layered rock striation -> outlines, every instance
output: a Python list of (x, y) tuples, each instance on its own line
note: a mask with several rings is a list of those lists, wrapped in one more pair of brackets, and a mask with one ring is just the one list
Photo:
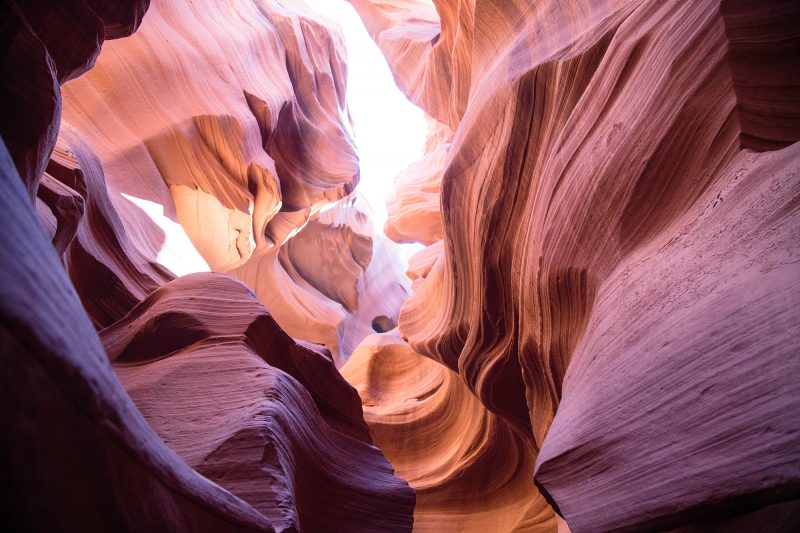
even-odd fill
[[(790, 529), (799, 519), (780, 502), (796, 501), (800, 487), (800, 418), (795, 386), (800, 369), (798, 270), (798, 176), (800, 11), (795, 2), (657, 2), (385, 1), (352, 0), (409, 98), (454, 132), (443, 166), (439, 196), (443, 229), (414, 237), (429, 246), (410, 262), (415, 291), (402, 310), (398, 329), (412, 351), (437, 361), (457, 373), (482, 404), (521, 434), (536, 456), (535, 482), (574, 531), (656, 530), (706, 523), (757, 509), (762, 522)], [(411, 178), (390, 203), (395, 213), (419, 209), (428, 183)], [(404, 422), (379, 412), (367, 416), (372, 428)], [(405, 173), (417, 177), (425, 159)], [(387, 231), (394, 239), (407, 240), (403, 233)]]
[[(353, 191), (358, 180), (357, 156), (349, 134), (341, 37), (299, 3), (158, 3), (149, 6), (132, 2), (115, 7), (86, 2), (33, 6), (5, 5), (13, 24), (5, 24), (3, 95), (8, 95), (0, 131), (13, 152), (0, 151), (3, 194), (2, 312), (3, 406), (2, 470), (6, 473), (2, 523), (9, 528), (50, 530), (337, 531), (409, 531), (413, 522), (414, 493), (372, 443), (357, 394), (336, 370), (381, 315), (393, 322), (406, 291), (396, 254), (373, 230), (367, 209)], [(131, 34), (141, 24), (136, 34), (98, 54), (103, 38)], [(185, 274), (187, 265), (235, 274), (250, 285), (222, 273)]]
[(367, 337), (341, 370), (343, 375), (358, 391), (364, 406), (364, 415), (374, 440), (402, 478), (415, 490), (414, 529), (418, 531), (556, 531), (556, 519), (552, 510), (532, 482), (535, 455), (529, 443), (505, 421), (487, 410), (467, 388), (459, 376), (439, 363), (415, 353), (395, 331)]
[(150, 4), (150, 0), (132, 0), (121, 2), (102, 0), (69, 0), (62, 2), (30, 2), (15, 0), (6, 0), (0, 6), (1, 30), (3, 48), (2, 75), (7, 81), (3, 83), (0, 97), (4, 103), (0, 111), (0, 125), (4, 141), (30, 196), (34, 197), (56, 140), (62, 107), (60, 85), (84, 73), (94, 65), (104, 41), (129, 36), (136, 30)]
[(330, 352), (316, 345), (299, 344), (286, 334), (242, 282), (220, 274), (201, 273), (184, 276), (157, 289), (121, 320), (100, 332), (100, 337), (125, 389), (157, 433), (194, 470), (252, 505), (279, 530), (337, 531), (343, 529), (387, 530), (408, 528), (414, 497), (405, 482), (393, 476), (390, 465), (373, 445), (362, 414), (358, 396), (337, 371)]
[[(68, 2), (3, 2), (0, 98), (0, 304), (2, 525), (5, 529), (253, 531), (796, 531), (800, 525), (800, 290), (800, 67), (800, 9), (796, 2), (693, 1), (350, 0), (391, 66), (397, 85), (430, 116), (425, 155), (396, 178), (383, 234), (356, 190), (360, 175), (346, 98), (347, 68), (342, 34), (298, 0)], [(425, 244), (405, 269), (388, 239)]]
[(401, 264), (388, 252), (368, 220), (370, 212), (354, 193), (360, 175), (346, 101), (346, 69), (343, 38), (300, 1), (287, 2), (245, 2), (234, 5), (217, 3), (155, 2), (144, 25), (128, 39), (109, 44), (91, 72), (64, 86), (65, 120), (82, 135), (102, 165), (112, 198), (125, 225), (135, 234), (140, 226), (153, 224), (138, 206), (149, 202), (160, 206), (166, 219), (176, 223), (188, 250), (171, 247), (171, 241), (147, 235), (140, 239), (139, 248), (156, 247), (156, 254), (172, 253), (179, 269), (196, 250), (211, 270), (229, 273), (247, 282), (284, 329), (295, 337), (326, 345), (341, 364), (360, 340), (372, 331), (370, 324), (375, 316), (389, 316), (396, 322), (400, 304), (407, 295)]

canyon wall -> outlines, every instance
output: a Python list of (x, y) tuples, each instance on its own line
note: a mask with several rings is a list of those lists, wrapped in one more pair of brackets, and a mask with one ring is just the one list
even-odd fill
[[(377, 439), (389, 428), (397, 436), (384, 449), (400, 473), (406, 471), (407, 456), (434, 453), (444, 434), (428, 445), (414, 436), (423, 414), (395, 391), (403, 379), (416, 380), (413, 365), (389, 364), (387, 350), (418, 354), (443, 364), (532, 450), (536, 486), (574, 531), (660, 530), (686, 526), (753, 511), (761, 530), (792, 530), (800, 520), (796, 498), (800, 495), (800, 403), (796, 394), (800, 365), (799, 267), (800, 117), (800, 6), (795, 2), (508, 1), (492, 0), (351, 0), (409, 98), (453, 133), (399, 179), (386, 235), (430, 245), (410, 261), (413, 294), (400, 311), (399, 339), (384, 339), (359, 358), (359, 379), (368, 387), (367, 420)], [(425, 490), (439, 472), (418, 467), (406, 478), (418, 490), (417, 519), (427, 505)], [(465, 427), (442, 424), (455, 454)], [(455, 411), (465, 404), (430, 386)], [(415, 213), (413, 228), (403, 224), (403, 213)], [(439, 194), (439, 205), (427, 199), (433, 189)], [(439, 215), (443, 226), (422, 223)], [(722, 530), (740, 527), (730, 518)], [(506, 454), (519, 449), (505, 442)]]
[(6, 484), (2, 501), (4, 527), (43, 530), (339, 531), (346, 530), (409, 531), (415, 495), (373, 444), (357, 394), (336, 369), (363, 338), (374, 331), (373, 322), (393, 328), (408, 286), (394, 248), (373, 229), (368, 208), (354, 190), (360, 175), (346, 107), (345, 57), (341, 35), (298, 2), (143, 2), (4, 3), (4, 103), (0, 132), (10, 151), (0, 150), (3, 190), (2, 316), (3, 406), (2, 468)]
[[(2, 2), (0, 109), (0, 301), (2, 525), (8, 530), (375, 531), (796, 531), (800, 525), (800, 265), (800, 5), (793, 1), (515, 0), (351, 0), (408, 98), (430, 115), (425, 155), (397, 177), (382, 232), (357, 188), (360, 177), (346, 97), (347, 67), (343, 35), (299, 0), (79, 0)], [(404, 267), (392, 241), (426, 245)]]
[[(300, 1), (223, 3), (154, 2), (142, 27), (130, 38), (108, 43), (92, 71), (64, 86), (64, 122), (96, 156), (104, 172), (111, 200), (137, 248), (148, 251), (176, 269), (196, 264), (240, 278), (249, 285), (285, 331), (298, 338), (327, 346), (341, 365), (362, 338), (371, 333), (373, 318), (387, 315), (396, 324), (400, 304), (408, 296), (402, 266), (371, 225), (369, 209), (354, 191), (360, 175), (346, 100), (346, 66), (343, 37)], [(155, 204), (160, 210), (155, 221), (148, 219), (141, 207)], [(100, 321), (103, 326), (122, 317), (116, 314)], [(161, 237), (166, 224), (174, 234)]]

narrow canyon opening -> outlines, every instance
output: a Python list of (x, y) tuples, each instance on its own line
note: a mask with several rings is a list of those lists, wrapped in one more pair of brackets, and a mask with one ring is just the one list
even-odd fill
[(408, 100), (396, 85), (390, 69), (383, 54), (371, 37), (355, 9), (345, 0), (310, 0), (306, 3), (318, 13), (330, 20), (340, 28), (345, 41), (347, 54), (347, 99), (349, 111), (354, 123), (354, 137), (359, 154), (361, 179), (358, 189), (368, 200), (372, 209), (373, 220), (378, 228), (382, 228), (387, 218), (386, 204), (398, 174), (423, 156), (427, 132), (427, 126), (424, 112)]

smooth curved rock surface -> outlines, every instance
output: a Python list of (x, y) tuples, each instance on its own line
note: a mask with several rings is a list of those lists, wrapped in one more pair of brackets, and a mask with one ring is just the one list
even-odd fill
[(0, 226), (29, 228), (25, 239), (17, 239), (9, 232), (3, 232), (0, 262), (3, 296), (0, 300), (0, 356), (2, 360), (2, 416), (4, 431), (0, 432), (0, 454), (5, 486), (1, 498), (3, 528), (53, 530), (162, 529), (166, 523), (175, 528), (202, 531), (273, 531), (269, 522), (251, 506), (195, 472), (162, 442), (121, 387), (95, 331), (56, 254), (39, 223), (11, 157), (0, 142)]
[(387, 202), (388, 217), (384, 227), (385, 236), (398, 243), (418, 242), (427, 246), (443, 239), (443, 228), (440, 204), (441, 180), (450, 144), (452, 133), (447, 126), (428, 118), (428, 137), (424, 156), (395, 177), (393, 189)]
[(440, 122), (455, 130), (466, 109), (471, 87), (471, 66), (476, 0), (349, 0), (360, 15), (368, 31), (386, 56), (398, 85), (408, 98)]
[(395, 331), (366, 338), (341, 370), (345, 378), (357, 388), (364, 406), (364, 414), (375, 442), (386, 455), (400, 476), (407, 480), (416, 493), (413, 528), (417, 531), (554, 531), (556, 527), (554, 513), (532, 483), (534, 456), (533, 450), (523, 437), (502, 419), (488, 412), (468, 390), (457, 375), (442, 365), (413, 352)]
[[(279, 323), (291, 336), (326, 345), (341, 363), (369, 330), (369, 322), (377, 315), (396, 316), (407, 293), (400, 267), (380, 269), (394, 278), (375, 279), (367, 274), (371, 261), (387, 262), (396, 254), (381, 245), (372, 228), (355, 219), (367, 216), (354, 198), (359, 172), (346, 101), (346, 68), (342, 35), (299, 1), (279, 2), (201, 3), (157, 1), (134, 36), (108, 45), (92, 71), (64, 86), (64, 117), (84, 138), (102, 164), (112, 199), (128, 232), (137, 235), (140, 224), (152, 224), (129, 200), (162, 206), (166, 224), (179, 223), (197, 251), (212, 270), (229, 273), (247, 282)], [(167, 252), (186, 261), (186, 251), (171, 249), (164, 238), (146, 236), (138, 248), (156, 247), (148, 256), (153, 260)], [(359, 300), (383, 301), (375, 313), (359, 319)], [(344, 323), (360, 322), (361, 337), (342, 340)], [(353, 210), (334, 221), (322, 209)]]
[(215, 3), (155, 2), (136, 35), (110, 44), (91, 72), (65, 86), (65, 118), (80, 130), (96, 150), (115, 186), (127, 194), (159, 203), (179, 221), (213, 270), (226, 271), (245, 262), (256, 248), (269, 248), (283, 240), (268, 227), (280, 210), (288, 215), (306, 209), (306, 217), (293, 220), (293, 230), (299, 230), (321, 206), (351, 193), (358, 181), (358, 161), (346, 118), (343, 42), (341, 36), (319, 21), (301, 2), (275, 3), (245, 2), (235, 5)]
[(310, 231), (304, 235), (305, 229), (288, 239), (283, 247), (258, 253), (247, 263), (229, 272), (247, 283), (285, 331), (294, 337), (325, 345), (333, 353), (337, 366), (341, 366), (362, 339), (373, 332), (371, 323), (375, 316), (388, 316), (396, 325), (401, 305), (409, 295), (408, 284), (396, 247), (384, 237), (374, 232), (369, 207), (356, 195), (331, 206), (305, 226)]
[[(739, 514), (800, 496), (800, 405), (797, 401), (797, 377), (800, 373), (800, 323), (794, 303), (800, 300), (800, 267), (795, 253), (784, 246), (800, 237), (799, 144), (774, 153), (742, 153), (695, 207), (651, 245), (631, 255), (599, 290), (592, 317), (576, 350), (564, 382), (562, 399), (539, 456), (536, 475), (576, 531), (603, 531), (623, 529), (668, 529), (710, 516)], [(606, 513), (620, 494), (636, 494), (635, 512)], [(653, 481), (668, 478), (668, 487)]]
[(221, 274), (200, 273), (184, 276), (162, 286), (151, 294), (122, 319), (99, 333), (110, 360), (119, 366), (138, 365), (154, 362), (188, 348), (197, 343), (236, 342), (246, 345), (270, 365), (287, 373), (300, 382), (313, 398), (316, 406), (329, 425), (341, 432), (366, 443), (371, 443), (357, 395), (334, 367), (331, 355), (324, 347), (298, 344), (282, 330), (242, 282)]
[(31, 197), (35, 196), (39, 182), (56, 141), (61, 115), (61, 93), (59, 85), (85, 72), (93, 66), (105, 39), (113, 39), (128, 36), (137, 29), (149, 4), (150, 0), (66, 0), (62, 2), (34, 2), (14, 0), (5, 0), (0, 6), (0, 40), (3, 44), (3, 55), (0, 61), (0, 75), (9, 82), (0, 84), (0, 135), (4, 140)]
[(368, 208), (357, 194), (359, 171), (347, 105), (343, 38), (300, 0), (156, 0), (142, 20), (148, 2), (4, 2), (0, 8), (0, 134), (9, 146), (0, 143), (0, 303), (2, 523), (5, 529), (112, 530), (509, 531), (800, 530), (800, 315), (800, 179), (800, 7), (796, 1), (514, 0), (350, 0), (390, 63), (398, 85), (433, 118), (425, 157), (398, 177), (385, 231), (393, 240), (427, 245), (412, 258), (406, 280), (394, 246), (372, 227)]
[(408, 531), (411, 526), (414, 495), (405, 482), (393, 476), (393, 469), (373, 445), (362, 415), (359, 398), (334, 367), (330, 353), (298, 345), (282, 331), (243, 283), (221, 274), (190, 274), (161, 287), (114, 325), (101, 332), (101, 338), (123, 385), (160, 438), (195, 470), (254, 506), (279, 530), (328, 531)]
[[(75, 225), (74, 234), (65, 247), (64, 261), (71, 280), (92, 320), (99, 328), (107, 326), (122, 318), (131, 308), (162, 284), (175, 278), (172, 273), (155, 261), (155, 248), (163, 238), (163, 232), (145, 216), (140, 218), (135, 228), (127, 229), (111, 199), (101, 163), (83, 138), (68, 124), (64, 124), (51, 159), (48, 164), (45, 184), (52, 181), (79, 198), (83, 208), (77, 223), (73, 220), (60, 220), (54, 242), (58, 250), (58, 232), (71, 231)], [(39, 198), (45, 195), (40, 186)]]
[[(687, 526), (702, 517), (705, 522), (796, 497), (800, 476), (795, 468), (798, 437), (798, 397), (789, 390), (786, 376), (798, 376), (796, 354), (800, 352), (797, 310), (800, 298), (786, 283), (797, 276), (798, 233), (796, 196), (800, 101), (799, 36), (800, 10), (794, 1), (610, 2), (434, 1), (439, 21), (419, 15), (432, 3), (352, 0), (410, 98), (455, 129), (441, 184), (443, 243), (420, 253), (410, 266), (415, 291), (400, 313), (399, 330), (413, 350), (441, 362), (460, 375), (487, 408), (510, 423), (539, 451), (537, 481), (575, 531)], [(462, 65), (465, 57), (469, 65), (451, 67), (449, 84), (431, 84), (424, 74), (444, 65)], [(677, 409), (712, 382), (719, 392)], [(456, 85), (469, 87), (460, 112), (453, 104)], [(691, 238), (694, 256), (681, 260), (679, 246)], [(706, 477), (690, 475), (696, 464), (715, 471)], [(442, 36), (423, 44), (437, 22)], [(745, 372), (752, 364), (765, 365), (761, 376)], [(640, 503), (641, 490), (646, 485), (653, 500)], [(760, 445), (750, 447), (749, 435), (762, 435)], [(727, 218), (714, 219), (722, 205)]]
[[(55, 87), (3, 84), (4, 94), (22, 90), (51, 95), (55, 110), (50, 116), (35, 108), (25, 132), (29, 139), (16, 166), (0, 144), (2, 226), (26, 232), (24, 240), (4, 232), (0, 259), (2, 279), (3, 413), (2, 462), (5, 480), (3, 524), (10, 528), (75, 530), (310, 531), (409, 531), (415, 496), (371, 442), (356, 393), (340, 376), (328, 349), (290, 338), (243, 284), (219, 273), (177, 278), (160, 263), (170, 223), (141, 210), (149, 203), (176, 217), (165, 181), (155, 182), (141, 171), (161, 156), (166, 174), (199, 168), (181, 160), (181, 154), (207, 156), (201, 178), (219, 178), (210, 171), (220, 166), (239, 178), (246, 133), (227, 115), (189, 115), (189, 137), (200, 142), (189, 150), (178, 127), (137, 144), (102, 127), (109, 124), (127, 134), (138, 123), (159, 123), (136, 108), (114, 104), (112, 84), (130, 79), (121, 74), (80, 102), (86, 106), (59, 130), (60, 90)], [(394, 321), (405, 288), (387, 276), (393, 258), (377, 245), (382, 261), (373, 262), (373, 242), (365, 216), (349, 197), (330, 219), (319, 215), (322, 206), (349, 195), (358, 179), (355, 156), (342, 115), (345, 86), (323, 82), (323, 72), (342, 78), (341, 42), (323, 25), (296, 14), (305, 10), (299, 5), (274, 4), (269, 15), (261, 4), (220, 6), (216, 23), (236, 21), (225, 30), (246, 50), (249, 46), (239, 6), (260, 23), (253, 35), (275, 40), (276, 32), (294, 47), (288, 55), (275, 46), (260, 47), (289, 79), (289, 100), (276, 100), (275, 124), (253, 93), (238, 93), (262, 145), (278, 146), (274, 165), (266, 169), (247, 163), (242, 216), (253, 231), (236, 252), (249, 256), (257, 246), (263, 255), (271, 249), (268, 221), (283, 204), (290, 227), (277, 229), (282, 244), (310, 222), (335, 235), (330, 248), (349, 243), (362, 253), (351, 260), (362, 268), (354, 273), (347, 262), (333, 274), (349, 273), (351, 290), (332, 295), (351, 311), (393, 313), (375, 292), (394, 284)], [(45, 64), (51, 79), (63, 83), (91, 66), (102, 42), (78, 24), (74, 29), (95, 44), (94, 55), (81, 64), (83, 51), (66, 35), (46, 34)], [(126, 24), (124, 5), (106, 6), (89, 1), (75, 6), (77, 14), (92, 10), (108, 19), (96, 32), (119, 37), (136, 29), (142, 13)], [(70, 24), (68, 6), (40, 2), (29, 13), (46, 33)], [(235, 201), (235, 187), (223, 182), (208, 198), (212, 214), (221, 201)], [(12, 27), (21, 57), (43, 50), (27, 33)], [(135, 61), (136, 78), (164, 81), (170, 73)], [(220, 51), (185, 46), (186, 57), (220, 58)], [(323, 301), (338, 286), (305, 273), (321, 286), (313, 296)], [(307, 156), (321, 156), (327, 146), (343, 165), (324, 156), (316, 167)], [(132, 183), (156, 195), (141, 198), (127, 193)], [(283, 190), (276, 189), (272, 168), (284, 169)], [(159, 3), (158, 10), (188, 10), (188, 5)], [(367, 294), (360, 305), (354, 301), (352, 287)], [(322, 125), (325, 105), (330, 111), (329, 128)], [(107, 356), (92, 325), (102, 330)], [(214, 220), (206, 215), (201, 222), (214, 230)], [(114, 113), (131, 113), (123, 124)], [(152, 59), (168, 59), (170, 54), (154, 53)], [(38, 194), (26, 199), (24, 185)], [(281, 95), (270, 85), (267, 97)]]

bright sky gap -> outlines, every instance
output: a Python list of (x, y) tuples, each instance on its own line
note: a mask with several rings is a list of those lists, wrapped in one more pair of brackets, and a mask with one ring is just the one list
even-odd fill
[(373, 211), (375, 227), (381, 229), (386, 219), (386, 200), (392, 188), (394, 177), (411, 163), (421, 158), (423, 154), (427, 129), (424, 112), (409, 101), (396, 85), (384, 56), (367, 32), (361, 20), (352, 6), (344, 0), (304, 0), (311, 8), (339, 25), (345, 38), (347, 49), (348, 79), (347, 98), (354, 125), (354, 134), (360, 157), (361, 181), (358, 188), (366, 198)]

